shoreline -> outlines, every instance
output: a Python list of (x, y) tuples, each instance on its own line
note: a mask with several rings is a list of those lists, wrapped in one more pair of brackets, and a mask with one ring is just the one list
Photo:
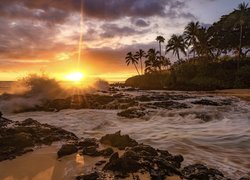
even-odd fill
[(243, 100), (250, 102), (250, 89), (224, 89), (226, 90), (221, 90), (209, 91), (210, 93), (218, 95), (227, 96), (232, 96), (237, 97)]
[[(36, 149), (32, 152), (23, 155), (16, 158), (12, 160), (7, 160), (0, 162), (0, 179), (6, 180), (23, 179), (33, 179), (37, 180), (44, 179), (75, 179), (74, 177), (78, 174), (80, 174), (84, 164), (90, 164), (85, 159), (81, 158), (76, 154), (73, 154), (60, 159), (57, 158), (57, 152), (60, 147), (56, 145), (50, 145), (52, 146), (47, 146)], [(71, 171), (69, 174), (69, 169)]]
[[(196, 126), (198, 127), (206, 127), (205, 125), (203, 126), (203, 124), (208, 123), (209, 126), (210, 122), (209, 117), (213, 117), (213, 113), (212, 115), (208, 113), (201, 116), (201, 117), (194, 113), (200, 109), (203, 113), (203, 109), (206, 105), (211, 110), (217, 110), (217, 106), (227, 106), (234, 105), (230, 103), (232, 102), (223, 101), (224, 97), (221, 96), (224, 95), (229, 99), (232, 99), (233, 102), (236, 102), (241, 101), (235, 98), (229, 98), (226, 96), (237, 96), (246, 97), (250, 96), (249, 91), (248, 89), (241, 90), (237, 89), (238, 90), (234, 89), (235, 90), (230, 90), (208, 91), (197, 91), (197, 95), (193, 96), (189, 93), (185, 94), (181, 94), (184, 92), (180, 92), (180, 94), (164, 92), (160, 92), (159, 95), (157, 92), (153, 92), (148, 94), (146, 92), (146, 97), (150, 99), (145, 99), (145, 95), (139, 93), (135, 98), (134, 95), (132, 100), (129, 95), (121, 97), (126, 98), (126, 103), (131, 104), (130, 102), (134, 100), (139, 101), (146, 107), (147, 107), (145, 101), (152, 107), (158, 108), (162, 108), (168, 110), (172, 110), (168, 107), (172, 107), (176, 110), (176, 114), (178, 114), (183, 113), (179, 116), (182, 116), (184, 121), (186, 115), (189, 120), (192, 116), (196, 116), (192, 119), (200, 119), (199, 122), (202, 121), (202, 123), (197, 123), (201, 125)], [(68, 161), (64, 161), (64, 159), (57, 159), (55, 154), (58, 149), (53, 150), (54, 155), (50, 154), (45, 155), (44, 152), (46, 150), (46, 146), (45, 149), (44, 149), (40, 151), (36, 149), (35, 152), (28, 153), (26, 157), (26, 153), (21, 157), (17, 157), (17, 159), (12, 161), (12, 165), (6, 166), (7, 171), (3, 165), (2, 167), (0, 162), (0, 172), (4, 170), (5, 170), (7, 174), (6, 173), (4, 177), (2, 177), (2, 179), (6, 180), (11, 179), (15, 179), (16, 175), (22, 178), (32, 177), (31, 178), (39, 179), (39, 177), (38, 177), (31, 173), (36, 172), (36, 167), (33, 167), (32, 164), (36, 164), (37, 166), (37, 162), (41, 163), (42, 173), (41, 171), (43, 177), (49, 177), (46, 179), (54, 179), (54, 173), (56, 173), (58, 177), (58, 179), (62, 179), (62, 171), (67, 172), (66, 176), (71, 171), (73, 167), (75, 167), (73, 164), (77, 163), (77, 154), (73, 154), (72, 156), (65, 157), (71, 159), (70, 163), (69, 161), (70, 167), (69, 165), (65, 166), (66, 162), (68, 165)], [(34, 127), (34, 125), (42, 129), (43, 129), (43, 127), (47, 128), (49, 126), (47, 125), (41, 125), (37, 122), (40, 122), (38, 119), (36, 123), (36, 121), (31, 119), (26, 119), (26, 120), (20, 123), (15, 123), (19, 126), (23, 126), (26, 128), (30, 128)], [(185, 172), (184, 169), (186, 165), (188, 169), (193, 167), (187, 166), (188, 165), (194, 164), (194, 169), (197, 166), (193, 163), (202, 162), (210, 162), (201, 158), (201, 160), (186, 164), (183, 161), (184, 168), (182, 168), (182, 171)], [(236, 157), (232, 157), (232, 158), (229, 162), (233, 163), (231, 165), (232, 168), (240, 170), (242, 168), (237, 168), (238, 166), (239, 160), (235, 161), (234, 158)], [(111, 124), (106, 122), (99, 125), (98, 126), (99, 123), (92, 127), (91, 125), (90, 129), (91, 129), (97, 130), (101, 128), (101, 127), (105, 125), (109, 126)], [(230, 177), (230, 174), (227, 174), (227, 172), (224, 167), (217, 166), (211, 167), (213, 166), (208, 166), (208, 168), (220, 168), (224, 174), (225, 175)], [(224, 151), (222, 151), (222, 156), (218, 156), (216, 160), (216, 162), (225, 162), (220, 158), (226, 156), (228, 152)], [(187, 113), (185, 109), (189, 108), (188, 107), (188, 104), (192, 104), (192, 108), (194, 105), (196, 111), (188, 111), (188, 115)], [(188, 153), (189, 152), (177, 152), (179, 153), (174, 152), (174, 154), (182, 154), (187, 159), (191, 157)], [(150, 104), (154, 100), (159, 100), (159, 97), (161, 102), (170, 102), (170, 104), (161, 104), (163, 103)], [(88, 156), (80, 156), (83, 157), (84, 164), (82, 165), (86, 166), (87, 162)], [(87, 175), (89, 173), (83, 170), (79, 172), (81, 173), (76, 173), (72, 176), (78, 175), (83, 173)], [(119, 119), (116, 113), (115, 113), (111, 116), (111, 120), (113, 116), (113, 120)], [(203, 151), (208, 153), (207, 157), (209, 157), (210, 152), (216, 150), (211, 147), (211, 149), (207, 151)], [(76, 132), (76, 128), (72, 127), (74, 129), (67, 129), (68, 133), (67, 134), (70, 132)], [(27, 176), (25, 176), (21, 173), (26, 171), (24, 168), (25, 166), (28, 172), (29, 172)], [(153, 147), (156, 148), (153, 144), (150, 144), (150, 141), (145, 141), (146, 145), (148, 142), (152, 147), (149, 147), (153, 152), (152, 148)], [(139, 109), (138, 111), (139, 112), (135, 111), (136, 118), (140, 118), (136, 115), (141, 116)], [(70, 118), (71, 116), (72, 115), (77, 115), (75, 110), (71, 115), (68, 111), (66, 114), (68, 114)], [(199, 151), (200, 150), (204, 149), (203, 145), (198, 145), (197, 147)], [(125, 159), (120, 155), (119, 154), (118, 159), (119, 160), (127, 160), (125, 156)], [(177, 101), (180, 101), (185, 100), (188, 99), (185, 103), (187, 104), (181, 104), (181, 103)], [(170, 114), (165, 114), (167, 115), (162, 117), (172, 117), (174, 116)], [(19, 169), (23, 169), (25, 170), (20, 170), (12, 169), (15, 167), (22, 167)], [(30, 116), (26, 114), (25, 116), (20, 116), (21, 119), (25, 118)], [(158, 149), (167, 149), (174, 150), (170, 148), (172, 147), (165, 148), (167, 147), (163, 147)], [(164, 134), (160, 134), (159, 138), (166, 137)], [(124, 114), (127, 115), (123, 117), (130, 118), (126, 116), (135, 113), (133, 112), (129, 113), (131, 114)], [(90, 117), (92, 117), (91, 115), (95, 117), (99, 114), (93, 113), (95, 114), (91, 114)], [(188, 141), (186, 142), (190, 142), (186, 144), (193, 143), (198, 143), (194, 141)], [(137, 149), (140, 148), (144, 150), (145, 147), (141, 146), (138, 146)], [(96, 102), (103, 103), (103, 99), (97, 101), (96, 99)], [(88, 96), (88, 98), (92, 99), (96, 96)], [(212, 132), (216, 132), (217, 128), (213, 128)], [(45, 158), (37, 158), (38, 154)], [(79, 122), (83, 123), (85, 119), (79, 118), (82, 120)], [(122, 129), (119, 125), (116, 129), (120, 130)], [(201, 153), (198, 153), (194, 155), (199, 158), (199, 154)], [(7, 128), (12, 126), (7, 126), (3, 124), (3, 126)], [(81, 115), (85, 114), (86, 116), (85, 110), (84, 113), (80, 112)], [(95, 166), (95, 164), (91, 163), (91, 167)], [(99, 107), (99, 105), (95, 104), (95, 107)], [(125, 131), (125, 134), (130, 134), (130, 133)], [(103, 95), (103, 97), (109, 97), (111, 96), (107, 96)], [(100, 106), (100, 107), (104, 108), (107, 106)], [(116, 106), (111, 106), (111, 110), (113, 108)], [(170, 126), (166, 126), (172, 128), (171, 124), (170, 122)], [(156, 126), (151, 126), (158, 128), (157, 123)], [(179, 155), (174, 157), (178, 159)], [(236, 176), (238, 177), (242, 176), (240, 174)], [(11, 119), (16, 120), (18, 120), (12, 117)], [(116, 100), (120, 98), (120, 96), (115, 99)], [(133, 105), (137, 106), (137, 104), (133, 103)], [(65, 115), (63, 111), (61, 115)], [(47, 123), (51, 121), (45, 122), (41, 121), (44, 123)], [(153, 140), (155, 136), (151, 136)], [(138, 155), (142, 152), (138, 151)], [(18, 159), (22, 159), (21, 161), (17, 161)], [(59, 170), (56, 166), (60, 166)], [(111, 170), (113, 170), (113, 166), (111, 166)], [(183, 111), (178, 110), (183, 108)], [(103, 113), (102, 116), (101, 120), (103, 120)], [(39, 176), (40, 172), (36, 173)], [(35, 117), (30, 117), (35, 119), (37, 118)], [(167, 135), (170, 137), (171, 133)], [(78, 135), (78, 137), (83, 137), (80, 135)], [(47, 119), (51, 120), (51, 117)], [(66, 122), (70, 124), (70, 122), (68, 121)], [(219, 152), (220, 154), (219, 150), (214, 152)], [(123, 169), (122, 167), (118, 170)], [(197, 107), (201, 107), (199, 108), (197, 110)], [(208, 128), (209, 131), (212, 130)], [(104, 135), (108, 133), (107, 131)], [(221, 134), (220, 132), (218, 135), (220, 138), (219, 134)], [(39, 151), (41, 153), (36, 153)], [(29, 163), (32, 161), (34, 163)], [(240, 166), (238, 167), (244, 167), (242, 166), (244, 165)], [(0, 176), (0, 180), (1, 178), (1, 177), (2, 173)], [(61, 116), (57, 116), (55, 117), (60, 117)], [(77, 116), (72, 116), (75, 117), (79, 117)], [(73, 177), (71, 176), (70, 180)], [(53, 113), (54, 118), (55, 118), (54, 114)], [(57, 125), (59, 124), (55, 124), (53, 125)], [(184, 146), (182, 147), (186, 147), (188, 146)], [(232, 156), (228, 156), (226, 157), (230, 157)], [(120, 161), (117, 162), (119, 164)], [(132, 163), (136, 163), (138, 162), (134, 162)], [(113, 98), (112, 101), (110, 102), (113, 102)], [(67, 117), (66, 119), (69, 120)], [(140, 141), (139, 139), (136, 140)], [(74, 125), (73, 122), (72, 125)], [(218, 130), (221, 131), (221, 129)], [(193, 131), (190, 132), (193, 133)], [(191, 101), (190, 99), (191, 96)], [(211, 99), (209, 98), (212, 97)], [(204, 101), (202, 100), (205, 99)], [(158, 158), (157, 156), (156, 159)], [(28, 160), (25, 159), (27, 158)], [(93, 163), (93, 158), (92, 161)], [(79, 166), (81, 165), (80, 163)]]

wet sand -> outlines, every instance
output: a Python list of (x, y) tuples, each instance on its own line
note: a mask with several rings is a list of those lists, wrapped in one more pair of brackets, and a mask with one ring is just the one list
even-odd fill
[[(36, 150), (30, 153), (20, 156), (13, 160), (9, 160), (0, 162), (0, 179), (3, 180), (71, 180), (75, 179), (77, 175), (86, 174), (90, 173), (97, 162), (104, 159), (101, 157), (97, 157), (81, 156), (77, 154), (66, 156), (59, 160), (58, 161), (57, 156), (58, 146), (48, 146), (50, 147), (45, 147)], [(147, 173), (144, 174), (136, 173), (133, 175), (138, 175), (142, 179), (150, 179), (150, 175)], [(170, 177), (166, 177), (166, 180), (180, 180), (180, 176), (172, 176)], [(126, 179), (130, 180), (135, 179), (131, 176)], [(119, 154), (122, 155), (124, 151), (118, 151)], [(112, 177), (107, 179), (113, 179)]]
[(229, 89), (225, 90), (219, 90), (213, 91), (211, 92), (219, 95), (228, 96), (234, 96), (250, 102), (250, 89)]

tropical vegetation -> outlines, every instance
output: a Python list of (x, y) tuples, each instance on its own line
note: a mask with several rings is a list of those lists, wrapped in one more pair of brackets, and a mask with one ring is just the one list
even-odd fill
[[(184, 30), (183, 34), (173, 34), (167, 42), (165, 46), (165, 55), (162, 51), (162, 46), (166, 39), (162, 36), (157, 36), (156, 40), (159, 44), (159, 49), (155, 48), (151, 48), (148, 50), (143, 50), (141, 49), (134, 54), (130, 52), (126, 57), (127, 63), (133, 63), (139, 76), (132, 78), (135, 82), (131, 83), (131, 77), (127, 82), (129, 85), (140, 86), (144, 83), (149, 83), (147, 88), (156, 84), (155, 88), (180, 89), (206, 89), (239, 88), (250, 87), (250, 15), (250, 8), (248, 4), (243, 2), (235, 9), (230, 13), (221, 17), (219, 21), (216, 22), (208, 27), (204, 27), (200, 22), (192, 22), (188, 23)], [(175, 63), (171, 63), (168, 57), (171, 53), (177, 58), (170, 60)], [(141, 72), (139, 73), (137, 66), (136, 66), (140, 61)]]

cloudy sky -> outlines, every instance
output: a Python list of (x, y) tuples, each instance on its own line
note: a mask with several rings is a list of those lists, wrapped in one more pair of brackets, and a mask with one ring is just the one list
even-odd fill
[(68, 73), (78, 70), (85, 72), (88, 76), (104, 78), (108, 80), (121, 80), (136, 73), (132, 67), (127, 67), (124, 62), (124, 57), (128, 51), (135, 51), (140, 48), (147, 50), (148, 48), (153, 47), (158, 48), (157, 43), (155, 40), (156, 36), (161, 35), (167, 39), (174, 33), (181, 34), (186, 24), (191, 21), (199, 21), (205, 25), (211, 24), (215, 21), (218, 21), (221, 15), (231, 12), (243, 0), (82, 0), (83, 14), (83, 36), (82, 55), (80, 63), (77, 62), (80, 30), (81, 8), (81, 0), (0, 0), (0, 80), (14, 80), (21, 77), (25, 74), (44, 71), (57, 78), (61, 79)]

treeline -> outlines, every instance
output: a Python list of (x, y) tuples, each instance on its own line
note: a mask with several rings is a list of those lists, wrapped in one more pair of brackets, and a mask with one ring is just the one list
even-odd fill
[(221, 89), (244, 88), (250, 88), (250, 57), (244, 58), (240, 61), (240, 67), (238, 71), (237, 66), (238, 60), (228, 59), (229, 60), (217, 61), (212, 62), (205, 59), (200, 60), (193, 62), (184, 62), (175, 66), (171, 71), (163, 72), (159, 72), (148, 74), (141, 76), (135, 76), (130, 78), (126, 80), (125, 84), (129, 86), (136, 87), (143, 89), (158, 89), (181, 90), (210, 90)]
[[(220, 20), (207, 28), (202, 26), (199, 22), (190, 22), (185, 28), (183, 34), (179, 35), (173, 34), (165, 46), (165, 55), (162, 51), (162, 45), (165, 41), (164, 36), (159, 36), (155, 39), (159, 42), (159, 50), (152, 48), (147, 51), (141, 49), (134, 53), (129, 52), (125, 58), (127, 65), (133, 64), (139, 76), (145, 74), (144, 77), (136, 77), (137, 81), (141, 78), (143, 82), (137, 82), (137, 84), (147, 83), (143, 78), (149, 78), (154, 79), (155, 77), (160, 78), (151, 83), (157, 84), (157, 86), (177, 89), (206, 89), (244, 87), (250, 87), (250, 85), (245, 79), (247, 74), (247, 70), (250, 71), (249, 64), (247, 56), (250, 54), (250, 9), (247, 3), (241, 3), (235, 10), (227, 15), (222, 16)], [(170, 59), (165, 56), (169, 53), (173, 53), (177, 57), (177, 61), (171, 65)]]

